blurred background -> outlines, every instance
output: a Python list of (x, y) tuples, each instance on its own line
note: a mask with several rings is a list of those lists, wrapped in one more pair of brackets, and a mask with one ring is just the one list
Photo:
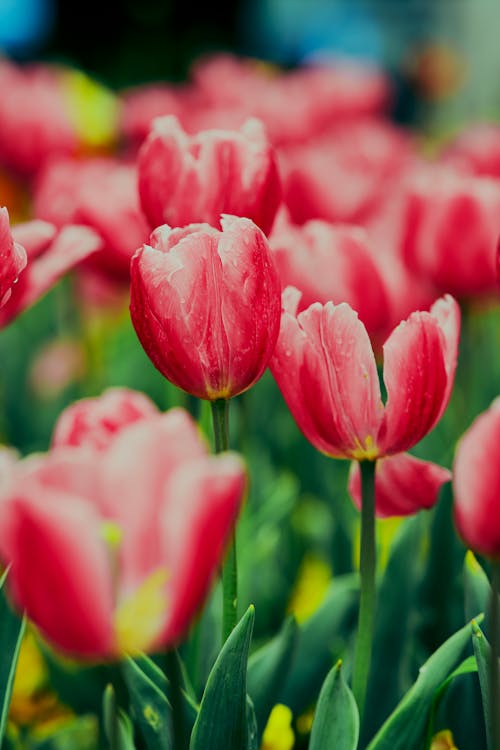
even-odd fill
[(127, 0), (115, 5), (89, 0), (84, 3), (68, 3), (61, 0), (0, 0), (0, 50), (17, 60), (35, 59), (61, 62), (79, 67), (115, 89), (156, 80), (183, 80), (194, 58), (219, 49), (268, 60), (287, 68), (318, 59), (356, 58), (383, 67), (390, 75), (394, 88), (393, 115), (398, 121), (423, 127), (447, 128), (450, 123), (500, 119), (500, 44), (500, 4), (495, 0), (319, 0), (230, 0), (197, 6), (172, 0)]

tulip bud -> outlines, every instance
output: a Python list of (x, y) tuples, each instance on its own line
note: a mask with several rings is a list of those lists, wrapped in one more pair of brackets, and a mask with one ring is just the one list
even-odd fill
[(151, 244), (141, 247), (133, 257), (131, 265), (131, 317), (138, 336), (146, 352), (159, 371), (174, 384), (195, 396), (209, 400), (226, 399), (245, 391), (261, 377), (273, 352), (278, 333), (281, 307), (279, 278), (265, 236), (250, 219), (223, 216), (221, 232), (206, 224), (173, 229), (167, 226), (160, 227), (151, 236)]

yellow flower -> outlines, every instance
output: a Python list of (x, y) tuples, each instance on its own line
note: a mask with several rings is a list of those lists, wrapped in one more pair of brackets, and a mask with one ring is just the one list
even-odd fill
[(454, 742), (453, 736), (450, 730), (443, 730), (434, 736), (432, 742), (430, 750), (458, 750)]
[(263, 742), (260, 750), (292, 750), (295, 739), (294, 733), (291, 726), (292, 720), (292, 712), (288, 707), (282, 704), (276, 704), (272, 710), (263, 734)]
[(297, 622), (301, 623), (308, 619), (318, 608), (322, 602), (329, 584), (332, 578), (332, 571), (327, 562), (318, 557), (311, 555), (306, 555), (301, 565), (298, 576), (289, 604), (288, 609), (289, 613), (293, 614)]

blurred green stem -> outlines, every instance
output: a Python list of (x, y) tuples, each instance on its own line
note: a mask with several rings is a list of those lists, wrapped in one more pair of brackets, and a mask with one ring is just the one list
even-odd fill
[(491, 569), (490, 622), (491, 633), (490, 637), (491, 643), (490, 678), (490, 696), (491, 706), (490, 713), (492, 721), (491, 732), (491, 744), (492, 748), (500, 748), (500, 702), (499, 679), (499, 615), (500, 569), (500, 562), (493, 562)]
[(185, 735), (185, 726), (184, 709), (182, 691), (182, 682), (181, 671), (177, 653), (169, 650), (166, 654), (166, 671), (171, 689), (170, 696), (172, 711), (172, 722), (173, 750), (186, 750)]
[[(236, 544), (236, 533), (234, 529), (231, 543), (227, 552), (222, 572), (223, 600), (222, 627), (222, 642), (223, 644), (237, 623), (237, 567)], [(211, 402), (215, 447), (215, 452), (219, 453), (229, 449), (229, 425), (228, 421), (229, 409), (229, 401), (225, 399), (219, 399)]]
[(376, 461), (360, 461), (361, 481), (361, 532), (360, 555), (360, 600), (358, 626), (355, 649), (355, 655), (353, 677), (353, 693), (356, 700), (361, 718), (363, 713), (370, 667), (374, 624), (375, 600), (376, 595), (375, 586), (376, 559), (375, 538), (375, 475)]

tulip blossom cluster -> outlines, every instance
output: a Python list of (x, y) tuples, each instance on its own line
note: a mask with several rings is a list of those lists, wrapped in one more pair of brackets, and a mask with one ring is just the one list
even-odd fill
[[(124, 662), (113, 691), (93, 669), (90, 690), (77, 663), (71, 665), (96, 717), (94, 745), (103, 746), (100, 730), (132, 747), (250, 748), (337, 747), (393, 748), (482, 743), (482, 717), (452, 716), (460, 691), (435, 709), (445, 684), (491, 674), (480, 686), (488, 717), (484, 747), (500, 747), (500, 707), (496, 707), (494, 596), (487, 601), (486, 572), (462, 566), (463, 542), (484, 558), (493, 589), (500, 589), (500, 480), (495, 451), (500, 433), (500, 400), (485, 408), (499, 390), (500, 126), (473, 124), (434, 152), (390, 118), (391, 89), (385, 73), (358, 63), (312, 64), (285, 72), (264, 63), (225, 54), (198, 59), (182, 84), (163, 81), (111, 93), (79, 71), (0, 60), (0, 423), (0, 610), (1, 618), (0, 743), (39, 745), (38, 734), (5, 723), (25, 613), (33, 640), (46, 640), (60, 673), (70, 669), (62, 656), (105, 665), (106, 682), (119, 673), (109, 663)], [(463, 593), (478, 671), (459, 667), (471, 635), (463, 614)], [(306, 572), (311, 559), (323, 573), (317, 605)], [(75, 706), (75, 677), (60, 680), (62, 703)], [(291, 622), (297, 591), (306, 588), (307, 616)], [(415, 684), (412, 669), (424, 655), (427, 660)], [(311, 736), (303, 716), (315, 705)], [(67, 273), (73, 277), (37, 304)], [(156, 663), (148, 656), (180, 648)], [(428, 510), (421, 522), (404, 518)], [(409, 695), (419, 695), (416, 717)], [(358, 632), (350, 632), (357, 611)]]
[(209, 458), (206, 446), (186, 413), (178, 408), (162, 415), (140, 394), (112, 391), (96, 401), (82, 402), (61, 416), (50, 452), (18, 462), (2, 492), (0, 506), (1, 556), (10, 567), (9, 578), (15, 603), (32, 618), (46, 638), (67, 653), (91, 659), (106, 659), (177, 643), (200, 606), (218, 566), (242, 500), (245, 478), (242, 461), (232, 454)]

